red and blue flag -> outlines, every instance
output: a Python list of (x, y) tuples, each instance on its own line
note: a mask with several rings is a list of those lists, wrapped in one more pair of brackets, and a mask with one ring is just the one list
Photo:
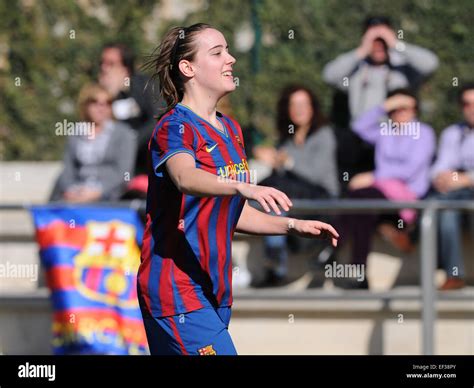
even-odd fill
[(136, 275), (140, 260), (140, 244), (142, 239), (143, 227), (136, 211), (127, 208), (68, 206), (50, 205), (32, 208), (37, 240), (40, 250), (40, 258), (46, 274), (47, 283), (51, 293), (54, 314), (53, 325), (53, 349), (55, 354), (148, 354), (146, 337), (137, 298)]

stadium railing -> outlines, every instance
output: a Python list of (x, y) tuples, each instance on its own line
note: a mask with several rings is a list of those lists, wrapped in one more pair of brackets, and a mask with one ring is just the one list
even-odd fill
[[(344, 293), (344, 299), (376, 299), (381, 300), (404, 299), (420, 299), (422, 304), (422, 351), (424, 355), (434, 355), (434, 344), (436, 312), (436, 303), (437, 299), (458, 300), (472, 298), (471, 294), (463, 294), (437, 293), (435, 286), (435, 275), (438, 243), (437, 228), (438, 211), (446, 209), (474, 212), (474, 201), (464, 200), (448, 201), (432, 200), (410, 201), (360, 200), (342, 200), (293, 200), (293, 206), (289, 213), (290, 216), (295, 216), (309, 214), (330, 214), (370, 212), (380, 213), (397, 212), (401, 209), (414, 209), (420, 211), (420, 255), (421, 269), (420, 273), (421, 293), (414, 294), (398, 293), (393, 290), (378, 292), (362, 292)], [(131, 201), (94, 203), (95, 206), (120, 207), (129, 207), (141, 212), (145, 211), (145, 202), (141, 200), (133, 200)], [(0, 204), (0, 211), (10, 211), (27, 210), (35, 204)], [(276, 292), (272, 289), (271, 292), (257, 293), (268, 298), (294, 298), (294, 295), (285, 295), (285, 292)], [(342, 297), (338, 294), (330, 294), (318, 293), (318, 298), (325, 299), (337, 299)], [(55, 204), (76, 207), (82, 205), (74, 204), (57, 203)], [(312, 297), (311, 294), (298, 295), (299, 298)], [(258, 207), (258, 203), (253, 205)]]

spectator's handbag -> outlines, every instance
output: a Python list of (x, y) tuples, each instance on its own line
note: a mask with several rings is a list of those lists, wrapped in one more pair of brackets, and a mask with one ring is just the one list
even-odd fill
[[(329, 193), (321, 186), (313, 184), (300, 177), (288, 170), (273, 170), (272, 174), (263, 180), (260, 184), (264, 186), (270, 186), (282, 191), (290, 197), (290, 199), (326, 199), (330, 198)], [(319, 243), (317, 240), (311, 239), (307, 239), (297, 236), (291, 235), (287, 237), (288, 247), (292, 253), (312, 252)], [(324, 218), (319, 215), (303, 215), (301, 219), (318, 219), (323, 220)]]
[(291, 172), (287, 170), (273, 170), (271, 175), (259, 183), (264, 186), (268, 186), (273, 187), (283, 192), (293, 199), (323, 199), (330, 198), (329, 193), (322, 186), (313, 184)]

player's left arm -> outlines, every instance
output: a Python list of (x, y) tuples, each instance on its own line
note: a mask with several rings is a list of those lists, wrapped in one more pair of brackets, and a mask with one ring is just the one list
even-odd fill
[(335, 229), (329, 224), (314, 220), (303, 220), (287, 217), (269, 215), (250, 206), (246, 201), (236, 228), (238, 232), (255, 235), (278, 235), (295, 234), (303, 237), (312, 238), (331, 239), (332, 245), (337, 247), (337, 242), (339, 235)]

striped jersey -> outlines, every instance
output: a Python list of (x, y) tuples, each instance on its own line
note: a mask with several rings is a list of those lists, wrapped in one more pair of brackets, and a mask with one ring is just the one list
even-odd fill
[(224, 180), (229, 178), (250, 183), (249, 170), (240, 126), (236, 121), (218, 112), (217, 117), (225, 131), (223, 132), (199, 116), (186, 106), (178, 103), (173, 109), (165, 114), (158, 122), (149, 143), (149, 162), (146, 220), (138, 278), (139, 298), (143, 314), (158, 317), (180, 314), (206, 307), (223, 307), (232, 305), (232, 270), (231, 241), (246, 199), (239, 195), (210, 197), (198, 197), (180, 192), (170, 178), (164, 163), (173, 155), (184, 151), (194, 157), (196, 167), (213, 174)]

